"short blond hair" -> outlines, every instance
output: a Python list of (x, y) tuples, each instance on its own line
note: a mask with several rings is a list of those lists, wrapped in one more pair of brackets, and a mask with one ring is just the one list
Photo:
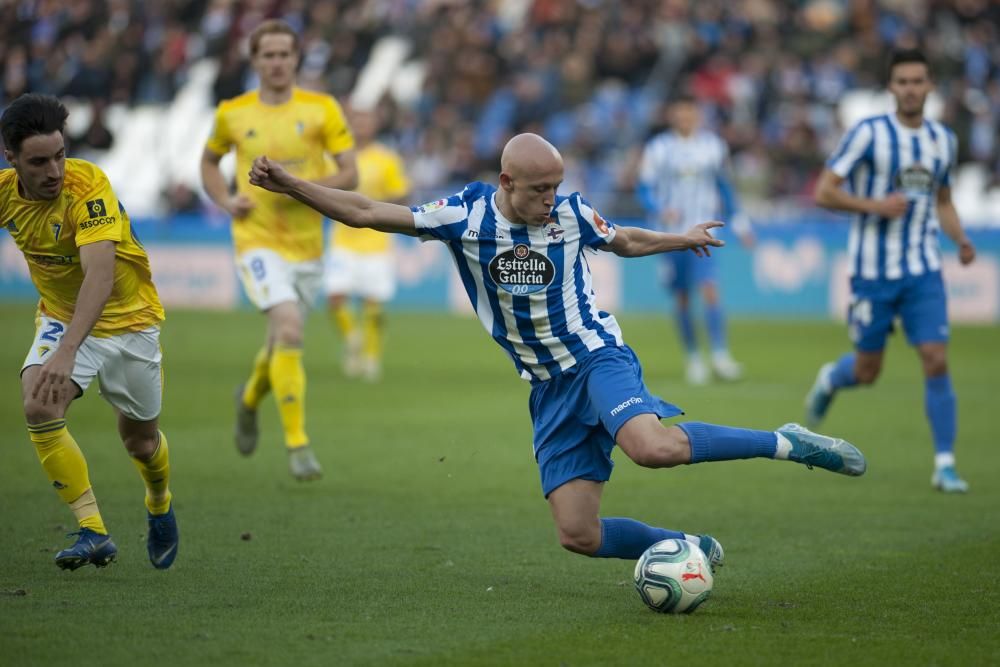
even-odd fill
[(259, 47), (260, 42), (263, 36), (271, 34), (286, 34), (292, 37), (293, 43), (293, 48), (297, 53), (299, 50), (299, 36), (291, 26), (287, 22), (277, 19), (269, 19), (264, 21), (256, 27), (250, 35), (249, 40), (250, 55), (255, 56)]

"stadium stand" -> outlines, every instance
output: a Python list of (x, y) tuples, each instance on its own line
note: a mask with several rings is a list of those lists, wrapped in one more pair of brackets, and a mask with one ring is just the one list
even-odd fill
[(264, 17), (282, 17), (298, 28), (304, 38), (301, 83), (383, 111), (392, 140), (407, 158), (416, 177), (417, 199), (492, 170), (500, 147), (512, 132), (537, 129), (563, 148), (568, 165), (566, 187), (598, 193), (594, 203), (621, 217), (637, 213), (632, 192), (639, 143), (662, 123), (661, 100), (682, 87), (700, 96), (711, 123), (732, 145), (739, 188), (748, 202), (767, 202), (767, 210), (807, 202), (814, 179), (843, 126), (858, 115), (885, 108), (886, 99), (871, 92), (881, 87), (884, 55), (892, 45), (923, 45), (938, 71), (937, 114), (959, 132), (962, 165), (954, 193), (968, 225), (1000, 225), (1000, 5), (983, 0), (948, 2), (887, 0), (856, 2), (841, 0), (778, 1), (594, 0), (319, 0), (163, 0), (154, 3), (122, 0), (35, 1), (0, 5), (1, 102), (28, 90), (54, 93), (72, 101), (72, 150), (103, 165), (136, 214), (146, 216), (205, 209), (198, 192), (197, 157), (210, 125), (213, 103), (254, 85), (245, 61), (245, 34)]

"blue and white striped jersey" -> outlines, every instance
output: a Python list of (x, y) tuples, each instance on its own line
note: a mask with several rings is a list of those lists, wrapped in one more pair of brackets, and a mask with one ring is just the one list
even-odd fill
[(660, 133), (649, 140), (643, 150), (639, 172), (640, 197), (646, 210), (653, 215), (670, 208), (678, 213), (677, 222), (667, 231), (680, 233), (692, 225), (711, 220), (731, 217), (737, 232), (742, 232), (747, 224), (744, 216), (738, 216), (736, 198), (727, 174), (729, 153), (725, 142), (712, 132), (700, 130), (687, 137), (672, 131)]
[(894, 113), (863, 119), (851, 128), (827, 163), (829, 170), (843, 178), (854, 195), (869, 198), (882, 198), (893, 192), (901, 192), (909, 201), (909, 207), (903, 216), (891, 220), (871, 214), (858, 214), (854, 217), (848, 243), (850, 276), (868, 280), (896, 280), (906, 276), (941, 270), (941, 258), (938, 237), (940, 227), (937, 215), (937, 192), (940, 187), (950, 187), (952, 174), (956, 163), (957, 141), (954, 133), (940, 123), (926, 120), (918, 130), (900, 124)]
[(570, 368), (597, 348), (623, 345), (620, 327), (613, 316), (596, 308), (591, 273), (583, 250), (599, 248), (614, 240), (615, 226), (603, 220), (578, 193), (557, 197), (550, 222), (542, 226), (515, 224), (503, 217), (495, 203), (495, 186), (477, 182), (467, 185), (461, 193), (413, 209), (415, 225), (422, 240), (442, 240), (448, 246), (473, 307), (485, 329), (510, 356), (523, 379), (544, 381)]

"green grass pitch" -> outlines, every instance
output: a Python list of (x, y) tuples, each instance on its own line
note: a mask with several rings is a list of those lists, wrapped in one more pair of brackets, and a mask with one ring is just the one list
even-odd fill
[[(957, 327), (950, 362), (960, 405), (959, 468), (973, 488), (965, 497), (944, 496), (930, 490), (931, 454), (918, 361), (898, 335), (891, 342), (884, 375), (876, 387), (839, 395), (824, 430), (850, 439), (869, 456), (869, 472), (859, 480), (771, 460), (723, 463), (660, 471), (641, 469), (616, 452), (618, 467), (605, 491), (603, 511), (690, 532), (711, 532), (726, 546), (727, 559), (710, 600), (691, 616), (661, 616), (646, 609), (631, 586), (632, 561), (586, 559), (559, 549), (533, 461), (526, 384), (474, 320), (440, 315), (391, 314), (385, 380), (375, 385), (344, 381), (339, 372), (337, 345), (325, 317), (314, 316), (307, 331), (308, 426), (326, 475), (319, 483), (297, 483), (289, 476), (272, 401), (262, 409), (262, 447), (251, 459), (240, 458), (232, 443), (232, 395), (262, 337), (263, 319), (253, 313), (172, 312), (163, 332), (167, 391), (161, 425), (171, 440), (172, 485), (181, 533), (180, 555), (171, 571), (155, 571), (146, 560), (141, 482), (116, 437), (111, 410), (92, 389), (69, 413), (71, 429), (88, 457), (93, 485), (119, 550), (119, 562), (104, 570), (58, 571), (51, 559), (75, 523), (48, 485), (23, 428), (17, 373), (32, 334), (31, 308), (0, 305), (7, 343), (0, 354), (0, 438), (0, 665), (204, 665), (747, 665), (1000, 665), (1000, 444), (994, 419), (1000, 406), (1000, 328)], [(663, 318), (622, 317), (626, 338), (640, 355), (650, 389), (686, 409), (689, 419), (767, 429), (801, 419), (801, 402), (819, 364), (847, 349), (843, 326), (825, 323), (736, 322), (732, 328), (733, 352), (748, 366), (746, 382), (691, 389), (679, 381), (682, 369), (671, 324)]]

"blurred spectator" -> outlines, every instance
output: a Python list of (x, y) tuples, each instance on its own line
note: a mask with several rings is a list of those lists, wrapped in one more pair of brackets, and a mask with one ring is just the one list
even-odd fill
[[(399, 34), (413, 45), (408, 57), (425, 63), (420, 95), (388, 114), (388, 137), (411, 163), (418, 199), (448, 190), (450, 179), (465, 180), (495, 163), (503, 143), (515, 132), (533, 129), (547, 134), (571, 155), (573, 180), (610, 196), (633, 182), (634, 148), (656, 122), (655, 108), (678, 89), (698, 95), (707, 123), (731, 144), (738, 182), (765, 197), (806, 197), (830, 138), (841, 134), (834, 109), (851, 89), (883, 86), (885, 57), (894, 45), (921, 45), (932, 63), (947, 122), (958, 130), (962, 159), (982, 164), (993, 183), (1000, 181), (1000, 3), (986, 0), (325, 0), (36, 0), (0, 3), (0, 105), (29, 89), (89, 100), (95, 105), (165, 103), (177, 93), (194, 61), (206, 56), (219, 60), (212, 101), (235, 96), (253, 85), (245, 65), (245, 37), (263, 18), (282, 17), (301, 31), (303, 46), (301, 84), (348, 98), (379, 37)], [(81, 141), (95, 146), (111, 140), (97, 125)]]

